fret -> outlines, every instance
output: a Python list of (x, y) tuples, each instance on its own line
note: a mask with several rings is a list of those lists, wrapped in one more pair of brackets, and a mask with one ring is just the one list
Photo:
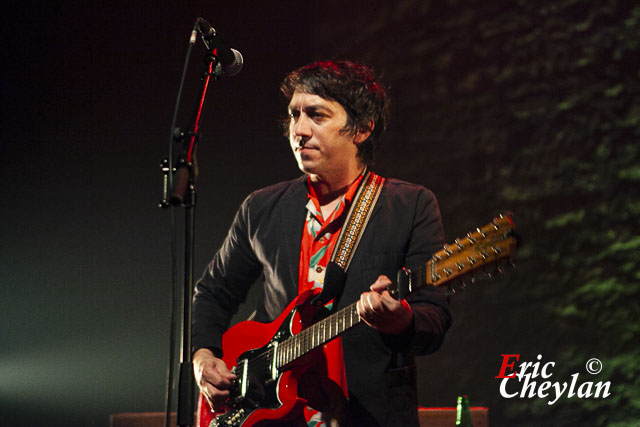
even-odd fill
[(291, 338), (290, 349), (290, 356), (289, 361), (291, 361), (295, 360), (296, 338), (294, 337)]
[(319, 345), (321, 339), (320, 334), (319, 323), (318, 325), (317, 323), (312, 326), (313, 330), (313, 339), (311, 344), (307, 350), (309, 351), (315, 348)]
[(311, 349), (315, 348), (317, 341), (317, 336), (316, 325), (313, 325), (310, 329), (312, 333), (311, 334), (311, 344), (309, 348)]
[(280, 362), (280, 366), (284, 366), (287, 362), (286, 357), (286, 346), (285, 344), (285, 348), (281, 349), (280, 354), (281, 352)]
[(295, 360), (296, 341), (295, 337), (292, 337), (290, 344), (290, 362), (294, 360)]
[(278, 369), (281, 365), (280, 360), (281, 355), (280, 348), (280, 344), (277, 349), (276, 347), (275, 358), (276, 369), (277, 367)]
[(295, 359), (299, 358), (300, 356), (300, 352), (301, 348), (300, 344), (300, 340), (298, 336), (296, 336), (295, 339)]
[(338, 336), (348, 329), (360, 323), (360, 318), (357, 312), (357, 307), (355, 303), (340, 310), (317, 323), (310, 326), (304, 329), (297, 334), (290, 337), (279, 343), (275, 351), (274, 357), (276, 358), (275, 364), (278, 369), (283, 367)]
[(337, 318), (334, 314), (331, 318), (332, 336), (332, 338), (338, 335), (338, 331)]
[(284, 349), (283, 350), (282, 364), (283, 366), (289, 363), (288, 350), (289, 352), (289, 343), (290, 342), (286, 341), (286, 345)]
[(304, 354), (304, 350), (309, 346), (312, 340), (312, 333), (311, 335), (312, 330), (310, 329), (305, 329), (296, 335), (296, 336), (299, 341), (299, 346), (298, 344), (299, 351), (299, 355)]
[(282, 344), (281, 342), (281, 348), (279, 348), (279, 351), (278, 351), (280, 355), (279, 358), (279, 366), (284, 366), (285, 364), (285, 356), (286, 346), (286, 342), (285, 340)]
[(316, 347), (318, 344), (318, 340), (319, 338), (317, 324), (313, 324), (309, 329), (309, 336), (310, 336), (307, 348), (305, 349), (305, 353)]
[(322, 343), (323, 345), (322, 328), (322, 322), (317, 323), (319, 324), (314, 325), (316, 330), (316, 339), (315, 343), (316, 343), (313, 348), (319, 347)]
[(297, 349), (298, 357), (302, 354), (304, 349), (306, 345), (306, 341), (309, 339), (309, 335), (307, 330), (303, 330), (298, 334), (297, 334), (295, 338), (297, 342)]
[(282, 349), (281, 366), (283, 366), (288, 363), (287, 353), (288, 349), (288, 341), (286, 341), (284, 342), (285, 346)]

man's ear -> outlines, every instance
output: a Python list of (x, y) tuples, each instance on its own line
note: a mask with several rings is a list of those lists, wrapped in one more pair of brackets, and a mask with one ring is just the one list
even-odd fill
[(370, 135), (374, 128), (375, 124), (373, 120), (371, 120), (367, 128), (359, 129), (356, 134), (354, 138), (354, 142), (358, 145), (366, 140)]

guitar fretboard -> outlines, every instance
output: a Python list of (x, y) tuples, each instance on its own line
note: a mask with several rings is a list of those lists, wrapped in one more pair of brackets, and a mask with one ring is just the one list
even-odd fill
[[(349, 329), (361, 323), (361, 319), (357, 312), (357, 303), (353, 303), (316, 323), (304, 329), (299, 333), (279, 343), (275, 353), (275, 367), (278, 369), (288, 364), (302, 356), (330, 341)], [(417, 290), (427, 284), (426, 276), (431, 264), (430, 260), (424, 265), (411, 271), (412, 291)]]
[(276, 368), (280, 368), (284, 366), (335, 338), (347, 330), (359, 324), (361, 320), (357, 312), (356, 303), (346, 307), (310, 326), (306, 328), (299, 333), (281, 342), (276, 350), (275, 361)]

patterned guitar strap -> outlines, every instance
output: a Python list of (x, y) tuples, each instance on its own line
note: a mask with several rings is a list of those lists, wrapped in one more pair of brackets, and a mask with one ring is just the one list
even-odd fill
[(325, 304), (332, 299), (337, 302), (341, 296), (348, 268), (380, 195), (385, 179), (370, 171), (365, 174), (359, 186), (350, 208), (325, 272), (324, 286), (322, 292), (316, 300), (315, 304)]

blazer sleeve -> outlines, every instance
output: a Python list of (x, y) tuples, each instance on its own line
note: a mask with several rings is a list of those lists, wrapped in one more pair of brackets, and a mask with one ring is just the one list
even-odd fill
[[(426, 288), (411, 295), (407, 299), (413, 312), (413, 320), (408, 329), (397, 335), (382, 334), (386, 344), (396, 351), (403, 353), (428, 354), (436, 351), (442, 343), (446, 332), (453, 322), (449, 309), (449, 299), (444, 288), (437, 288)], [(444, 232), (438, 203), (433, 193), (421, 186), (416, 199), (412, 230), (404, 265), (409, 268), (414, 268), (423, 264), (430, 259), (433, 253), (442, 248), (444, 241)]]
[(222, 356), (221, 344), (223, 332), (227, 330), (231, 319), (238, 309), (239, 304), (243, 302), (251, 285), (255, 282), (262, 272), (262, 265), (257, 258), (251, 246), (250, 229), (252, 194), (245, 199), (237, 213), (224, 242), (196, 285), (194, 290), (192, 320), (192, 352), (202, 348), (211, 349), (218, 357)]

